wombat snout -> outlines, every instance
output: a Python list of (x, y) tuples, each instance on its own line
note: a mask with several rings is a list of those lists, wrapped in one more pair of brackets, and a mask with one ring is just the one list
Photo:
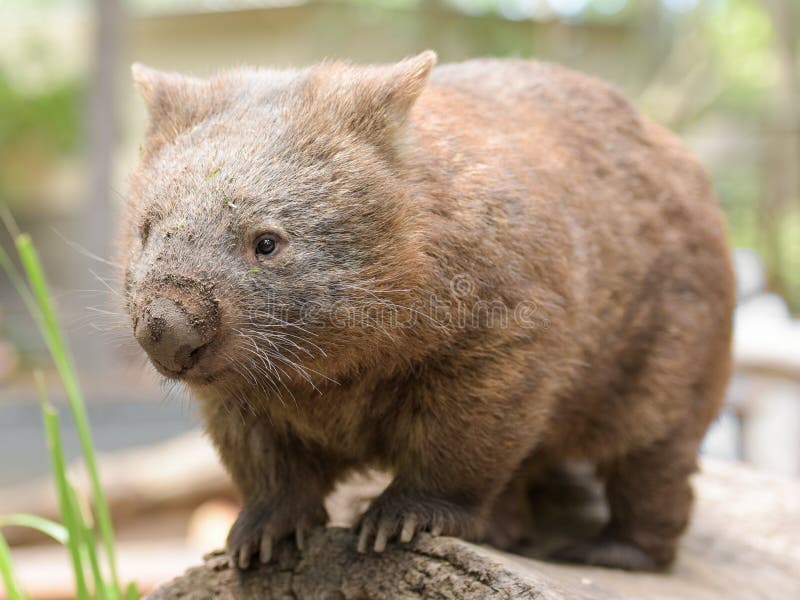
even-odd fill
[[(199, 350), (211, 342), (217, 334), (217, 327), (197, 326), (198, 319), (187, 311), (180, 303), (166, 297), (157, 297), (144, 307), (134, 326), (134, 335), (139, 343), (159, 370), (170, 376), (177, 376), (192, 368), (197, 363)], [(215, 319), (203, 319), (207, 323), (213, 323)]]

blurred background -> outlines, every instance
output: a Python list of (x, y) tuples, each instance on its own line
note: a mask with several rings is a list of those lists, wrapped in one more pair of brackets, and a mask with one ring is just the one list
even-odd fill
[[(562, 63), (614, 82), (649, 116), (682, 134), (708, 169), (728, 219), (739, 284), (735, 350), (736, 368), (726, 409), (706, 441), (703, 452), (794, 477), (800, 475), (800, 261), (800, 6), (796, 0), (427, 0), (0, 0), (0, 199), (41, 251), (80, 372), (118, 527), (123, 569), (147, 586), (170, 577), (220, 543), (237, 508), (227, 480), (201, 436), (191, 402), (177, 389), (163, 388), (132, 343), (127, 320), (121, 312), (114, 269), (115, 222), (142, 139), (147, 115), (130, 82), (129, 65), (136, 60), (154, 67), (204, 75), (229, 65), (301, 66), (331, 56), (366, 62), (393, 61), (432, 47), (442, 63), (480, 56), (534, 57)], [(0, 514), (22, 509), (45, 514), (55, 511), (47, 477), (48, 462), (32, 375), (34, 367), (48, 372), (54, 403), (64, 402), (44, 346), (9, 282), (0, 276)], [(9, 530), (22, 578), (35, 597), (62, 597), (71, 580), (62, 549), (20, 530)], [(66, 444), (75, 457), (79, 448), (67, 421)], [(8, 233), (2, 230), (0, 243), (10, 248)]]

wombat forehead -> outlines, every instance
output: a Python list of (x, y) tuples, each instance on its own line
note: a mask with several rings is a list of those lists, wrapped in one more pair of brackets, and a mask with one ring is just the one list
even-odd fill
[(333, 163), (284, 152), (265, 138), (258, 144), (248, 139), (233, 138), (225, 141), (204, 140), (196, 144), (186, 143), (173, 145), (153, 160), (145, 173), (146, 185), (141, 187), (142, 201), (160, 204), (166, 208), (176, 201), (188, 200), (207, 205), (230, 208), (231, 203), (246, 206), (257, 204), (259, 209), (269, 210), (319, 199), (333, 192), (336, 167)]

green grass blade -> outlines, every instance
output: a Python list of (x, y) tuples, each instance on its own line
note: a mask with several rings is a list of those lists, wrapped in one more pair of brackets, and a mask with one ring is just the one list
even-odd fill
[(82, 394), (72, 362), (51, 303), (48, 288), (38, 256), (29, 236), (23, 234), (16, 237), (16, 246), (26, 275), (41, 316), (37, 323), (49, 349), (66, 391), (78, 434), (91, 486), (95, 513), (114, 588), (120, 590), (116, 564), (113, 527), (107, 502), (101, 485), (90, 427)]
[(68, 491), (72, 505), (75, 509), (76, 532), (79, 538), (78, 542), (83, 562), (89, 564), (93, 579), (95, 596), (96, 600), (118, 600), (119, 593), (104, 581), (98, 558), (95, 541), (95, 533), (92, 527), (87, 524), (81, 509), (81, 503), (74, 485), (68, 482)]
[(15, 578), (12, 560), (11, 553), (4, 536), (0, 532), (0, 579), (3, 582), (8, 600), (26, 600), (26, 597), (20, 588)]
[(62, 520), (68, 532), (68, 543), (66, 544), (72, 564), (76, 587), (76, 597), (80, 600), (89, 598), (80, 551), (80, 535), (75, 513), (76, 509), (71, 500), (66, 473), (67, 468), (60, 436), (60, 430), (58, 414), (50, 404), (43, 404), (42, 410), (45, 429)]
[(18, 513), (0, 517), (0, 528), (8, 526), (14, 526), (25, 527), (37, 530), (53, 539), (64, 546), (68, 543), (68, 531), (62, 524), (34, 515), (22, 513)]
[(25, 304), (27, 309), (40, 328), (44, 325), (35, 300), (31, 292), (28, 288), (23, 277), (18, 271), (11, 258), (0, 244), (0, 267), (2, 267), (17, 292)]
[(130, 583), (126, 590), (125, 596), (125, 600), (138, 600), (140, 596), (137, 587), (135, 583)]

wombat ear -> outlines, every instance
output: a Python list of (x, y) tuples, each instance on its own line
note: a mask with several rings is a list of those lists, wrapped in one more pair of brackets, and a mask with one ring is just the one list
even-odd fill
[(382, 85), (384, 96), (379, 95), (379, 101), (384, 101), (389, 109), (397, 116), (405, 116), (426, 86), (429, 75), (438, 60), (435, 51), (427, 50), (420, 54), (406, 59), (387, 68), (382, 77), (383, 81)]
[(131, 68), (134, 84), (145, 102), (150, 118), (146, 151), (151, 152), (157, 147), (168, 141), (201, 120), (213, 110), (214, 104), (212, 96), (206, 89), (206, 82), (200, 79), (179, 74), (156, 70), (135, 62)]
[(374, 67), (367, 75), (366, 93), (367, 101), (362, 105), (368, 111), (356, 120), (366, 126), (367, 132), (383, 137), (384, 141), (397, 142), (411, 109), (426, 86), (429, 75), (437, 60), (437, 54), (429, 49), (420, 54), (391, 65)]
[(313, 95), (310, 101), (328, 106), (338, 125), (373, 139), (378, 145), (396, 141), (407, 119), (410, 110), (426, 86), (429, 75), (437, 59), (436, 54), (430, 50), (393, 64), (362, 66), (339, 62), (324, 63), (313, 70), (308, 89)]

